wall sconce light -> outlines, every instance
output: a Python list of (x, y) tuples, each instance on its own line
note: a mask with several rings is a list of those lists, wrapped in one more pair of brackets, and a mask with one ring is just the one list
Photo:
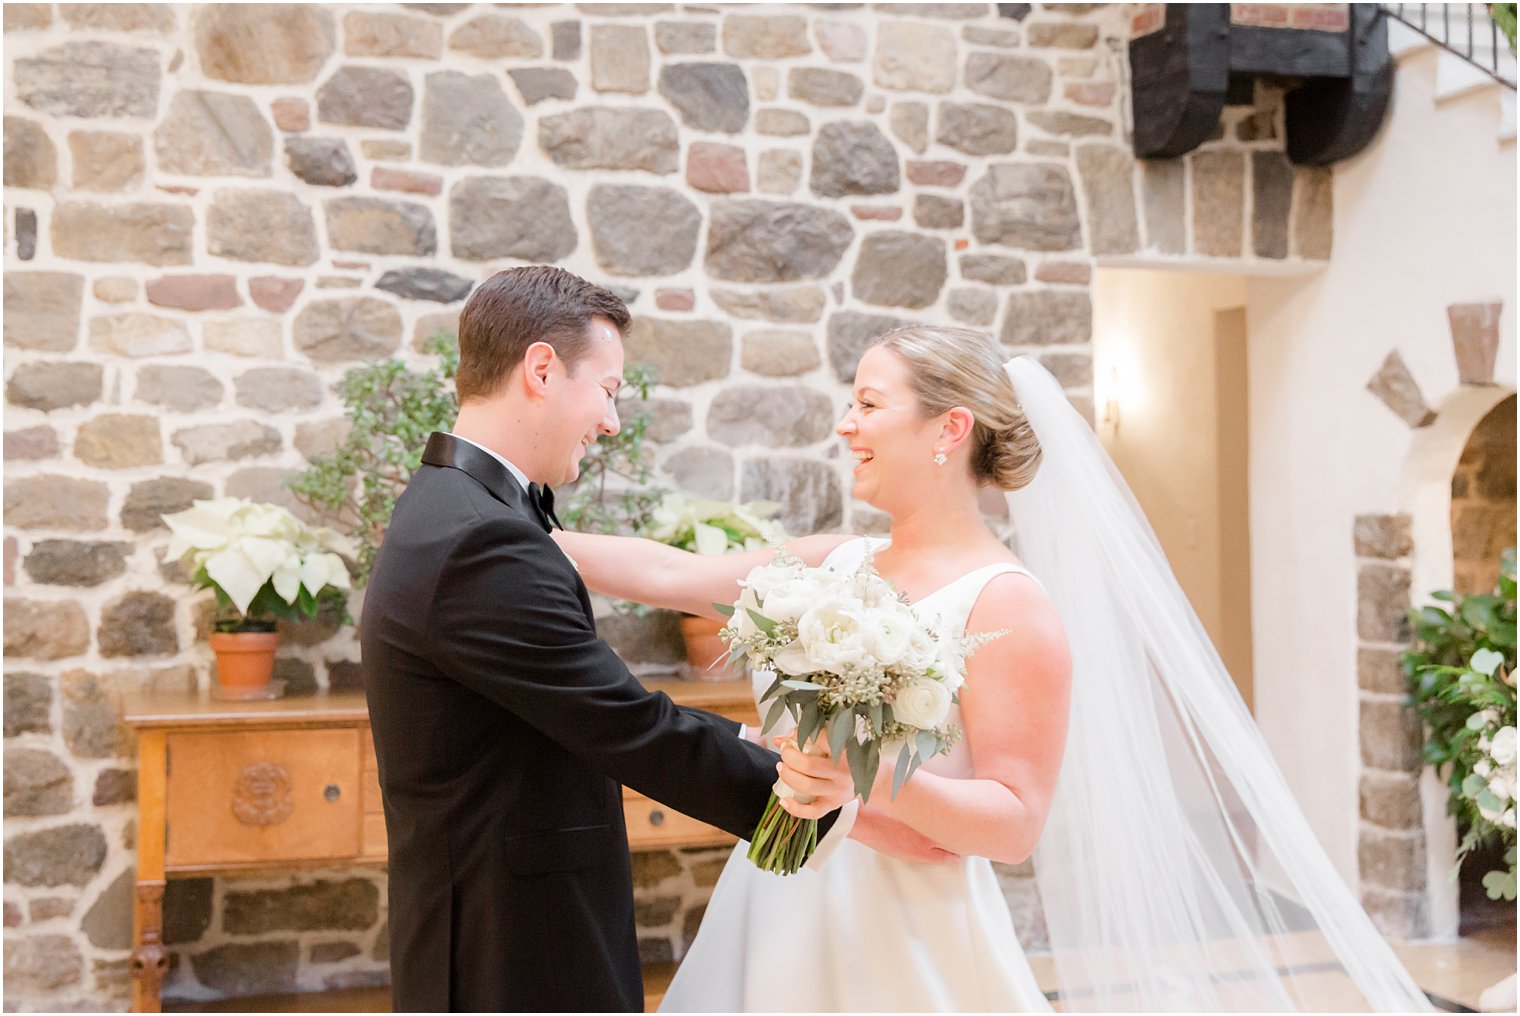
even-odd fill
[(1107, 427), (1117, 436), (1120, 428), (1120, 407), (1119, 394), (1120, 386), (1118, 368), (1111, 369), (1103, 403), (1102, 422)]

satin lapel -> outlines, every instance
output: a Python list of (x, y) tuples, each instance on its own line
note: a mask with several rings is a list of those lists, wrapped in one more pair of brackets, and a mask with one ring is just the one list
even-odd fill
[(430, 436), (422, 457), (424, 464), (458, 469), (475, 479), (495, 498), (536, 522), (537, 516), (528, 500), (527, 492), (505, 466), (492, 455), (469, 442), (461, 440), (448, 433), (434, 432)]

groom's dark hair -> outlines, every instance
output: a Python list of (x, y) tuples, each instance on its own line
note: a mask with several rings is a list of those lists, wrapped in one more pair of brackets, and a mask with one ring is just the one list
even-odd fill
[(618, 295), (554, 266), (532, 266), (499, 271), (476, 288), (461, 312), (459, 323), (460, 361), (455, 381), (459, 401), (492, 396), (535, 341), (549, 343), (572, 370), (585, 353), (589, 343), (589, 324), (596, 315), (610, 320), (621, 332), (627, 329), (631, 314)]

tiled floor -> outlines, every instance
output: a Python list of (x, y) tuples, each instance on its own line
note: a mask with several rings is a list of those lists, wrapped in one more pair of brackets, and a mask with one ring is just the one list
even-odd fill
[[(1422, 989), (1434, 997), (1438, 1006), (1455, 1012), (1476, 1009), (1480, 992), (1491, 984), (1516, 971), (1516, 943), (1514, 926), (1505, 929), (1491, 930), (1450, 943), (1395, 944), (1395, 950)], [(383, 987), (325, 992), (238, 999), (206, 1004), (165, 1006), (165, 1011), (244, 1012), (384, 1012), (389, 1010), (389, 991)], [(646, 967), (646, 992), (650, 1011), (656, 1007), (673, 972), (673, 966)], [(1049, 979), (1051, 966), (1048, 958), (1036, 957), (1031, 960), (1038, 978)], [(1334, 991), (1334, 974), (1323, 973), (1316, 975)], [(1342, 1011), (1352, 1011), (1352, 1000), (1348, 998)]]

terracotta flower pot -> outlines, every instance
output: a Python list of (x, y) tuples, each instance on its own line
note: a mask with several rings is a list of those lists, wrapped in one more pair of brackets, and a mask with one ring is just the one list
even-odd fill
[(213, 632), (207, 641), (216, 654), (218, 679), (223, 689), (231, 694), (254, 697), (270, 688), (279, 640), (278, 632)]
[(691, 615), (681, 615), (680, 626), (685, 643), (690, 677), (697, 680), (732, 680), (735, 676), (731, 669), (721, 664), (713, 667), (714, 661), (722, 661), (728, 652), (728, 647), (719, 636), (719, 632), (724, 626), (724, 622)]

